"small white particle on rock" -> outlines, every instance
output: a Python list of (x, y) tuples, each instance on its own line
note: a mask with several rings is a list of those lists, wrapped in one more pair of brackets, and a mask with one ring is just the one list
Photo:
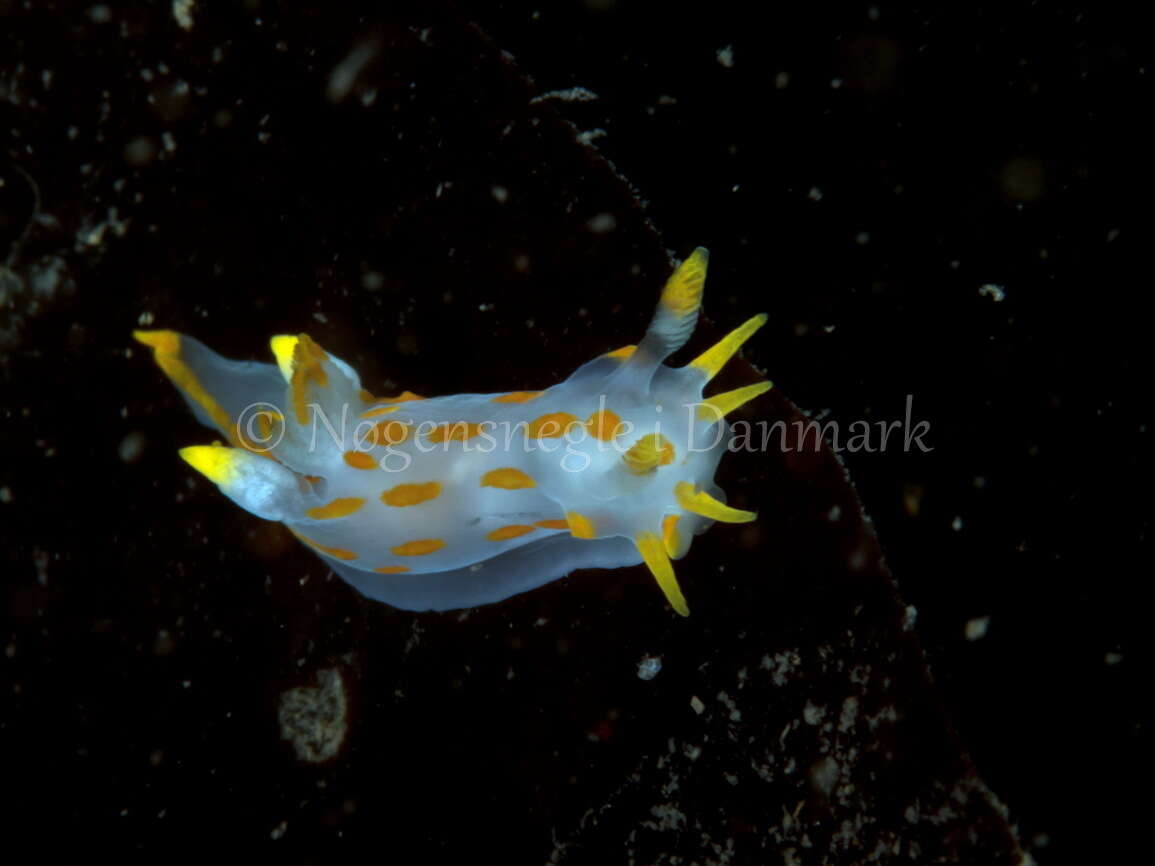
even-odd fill
[(172, 13), (178, 25), (186, 31), (190, 31), (193, 27), (193, 10), (195, 6), (194, 0), (173, 0), (172, 5)]
[(803, 710), (803, 718), (807, 724), (816, 725), (821, 721), (824, 716), (826, 711), (824, 707), (816, 705), (808, 700), (806, 705)]
[(617, 225), (615, 216), (612, 213), (605, 212), (595, 215), (586, 223), (590, 231), (595, 234), (603, 234), (613, 231)]
[(903, 630), (908, 631), (912, 630), (917, 620), (917, 608), (913, 605), (909, 605), (905, 608), (903, 622)]
[(695, 713), (701, 715), (705, 708), (704, 703), (695, 695), (691, 697), (690, 704)]
[(661, 657), (646, 655), (640, 660), (637, 666), (637, 676), (644, 681), (652, 680), (661, 671), (662, 665)]
[(978, 293), (982, 296), (991, 298), (993, 302), (1002, 302), (1005, 298), (1005, 292), (1004, 287), (994, 284), (988, 283), (979, 288)]
[(127, 463), (131, 463), (139, 459), (144, 450), (145, 438), (144, 434), (138, 431), (133, 431), (126, 435), (121, 441), (118, 447), (118, 455), (123, 462)]

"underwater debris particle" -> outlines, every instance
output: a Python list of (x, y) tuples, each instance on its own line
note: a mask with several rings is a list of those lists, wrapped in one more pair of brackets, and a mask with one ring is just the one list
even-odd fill
[(654, 679), (661, 670), (662, 666), (662, 662), (661, 657), (646, 655), (640, 660), (637, 666), (637, 676), (644, 681), (648, 681)]
[(358, 78), (369, 63), (378, 54), (378, 44), (374, 41), (368, 41), (354, 47), (346, 57), (331, 71), (326, 91), (326, 97), (330, 103), (339, 103), (347, 97), (355, 85)]
[(597, 234), (604, 234), (615, 230), (617, 226), (617, 222), (615, 216), (611, 213), (603, 212), (594, 216), (587, 222), (587, 226), (592, 233)]
[(840, 774), (840, 768), (838, 762), (832, 757), (828, 755), (818, 761), (810, 768), (809, 778), (813, 787), (827, 796), (831, 794)]
[(347, 704), (344, 683), (339, 671), (335, 667), (318, 670), (316, 677), (317, 685), (290, 689), (281, 694), (278, 715), (281, 737), (291, 743), (299, 760), (311, 763), (319, 763), (330, 759), (338, 753), (347, 733)]
[(139, 431), (132, 431), (123, 438), (118, 447), (118, 455), (121, 460), (126, 463), (131, 463), (137, 461), (143, 452), (146, 440), (144, 434)]
[(908, 605), (905, 609), (902, 627), (904, 631), (912, 631), (917, 619), (917, 608), (913, 605)]
[(193, 18), (193, 11), (195, 7), (195, 0), (173, 0), (172, 5), (172, 14), (179, 27), (186, 31), (191, 31), (194, 23)]
[(586, 88), (580, 86), (576, 86), (568, 89), (554, 90), (546, 92), (532, 98), (530, 104), (539, 103), (551, 99), (568, 102), (584, 102), (595, 101), (599, 99), (597, 94)]
[(967, 621), (964, 628), (964, 633), (967, 640), (972, 642), (982, 639), (986, 635), (990, 620), (990, 616), (983, 616), (973, 618)]
[(1005, 292), (1004, 287), (991, 283), (987, 283), (979, 288), (978, 292), (979, 296), (990, 297), (994, 303), (1002, 302), (1005, 298)]

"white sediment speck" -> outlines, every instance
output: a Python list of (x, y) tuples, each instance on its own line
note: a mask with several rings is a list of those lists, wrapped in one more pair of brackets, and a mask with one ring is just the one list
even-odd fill
[(990, 621), (990, 616), (982, 616), (973, 618), (967, 621), (964, 628), (964, 632), (965, 636), (968, 641), (976, 641), (982, 638), (986, 635)]
[(641, 679), (647, 681), (654, 679), (661, 670), (662, 666), (662, 659), (658, 656), (650, 656), (646, 655), (640, 660), (637, 666), (637, 676)]
[(193, 11), (195, 7), (195, 0), (173, 0), (172, 5), (172, 13), (178, 25), (185, 31), (191, 31), (194, 23), (193, 18)]
[(531, 104), (541, 102), (550, 99), (555, 99), (567, 102), (587, 102), (599, 99), (598, 95), (586, 88), (578, 86), (572, 88), (549, 91), (534, 97), (530, 100)]
[(903, 623), (902, 626), (904, 631), (912, 631), (917, 620), (917, 608), (913, 605), (907, 605), (904, 611)]

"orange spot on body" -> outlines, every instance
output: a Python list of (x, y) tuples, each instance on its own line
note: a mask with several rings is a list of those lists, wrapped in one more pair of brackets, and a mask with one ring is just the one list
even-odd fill
[(344, 549), (326, 546), (305, 536), (294, 530), (290, 529), (290, 532), (300, 540), (321, 552), (338, 559), (346, 561), (358, 559), (357, 554)]
[(568, 527), (574, 537), (582, 539), (592, 539), (596, 538), (596, 532), (593, 523), (588, 517), (576, 512), (567, 512), (566, 518)]
[(529, 423), (526, 434), (531, 438), (559, 438), (565, 435), (571, 425), (580, 423), (575, 415), (565, 412), (555, 412), (540, 416)]
[[(367, 419), (398, 411), (401, 407), (398, 405), (382, 406), (376, 407), (363, 413), (361, 417)], [(369, 402), (379, 402), (375, 397), (368, 401)]]
[(569, 529), (569, 523), (563, 519), (550, 519), (548, 520), (536, 521), (534, 525), (539, 528), (557, 530), (562, 530)]
[(590, 415), (586, 423), (587, 428), (592, 436), (599, 440), (608, 442), (613, 440), (619, 433), (622, 423), (621, 417), (610, 409), (600, 409)]
[(480, 486), (488, 486), (503, 489), (515, 489), (532, 488), (536, 486), (534, 479), (523, 471), (513, 467), (503, 467), (486, 472), (481, 479)]
[(636, 345), (627, 345), (607, 353), (603, 356), (622, 360), (627, 360), (633, 355), (636, 350)]
[(426, 398), (413, 392), (406, 390), (397, 396), (392, 398), (378, 398), (378, 402), (389, 403), (399, 403), (426, 399)]
[(519, 537), (534, 531), (534, 526), (514, 524), (501, 527), (487, 533), (487, 539), (491, 541), (503, 541)]
[(482, 431), (482, 425), (477, 423), (458, 421), (460, 422), (444, 423), (437, 426), (427, 435), (427, 441), (433, 443), (440, 443), (448, 441), (465, 441), (479, 435)]
[(365, 443), (378, 446), (390, 446), (406, 441), (410, 436), (412, 432), (411, 426), (403, 422), (390, 420), (378, 422), (366, 436)]
[(389, 506), (400, 507), (413, 506), (438, 497), (441, 492), (441, 485), (436, 481), (416, 484), (400, 484), (382, 493), (381, 498), (382, 502)]
[(385, 574), (396, 574), (405, 573), (411, 571), (410, 567), (402, 566), (386, 566), (373, 569), (374, 573)]
[(438, 551), (446, 546), (442, 539), (423, 539), (411, 541), (395, 547), (391, 548), (391, 552), (400, 556), (414, 556), (427, 555)]
[(492, 397), (491, 402), (498, 403), (524, 403), (532, 400), (538, 397), (545, 392), (539, 391), (517, 391)]
[(306, 512), (307, 517), (318, 520), (335, 519), (354, 514), (362, 508), (366, 500), (362, 498), (352, 497), (334, 499), (325, 505), (309, 508)]
[(356, 451), (346, 451), (343, 456), (345, 463), (353, 468), (361, 470), (371, 470), (379, 467), (375, 458), (366, 452)]

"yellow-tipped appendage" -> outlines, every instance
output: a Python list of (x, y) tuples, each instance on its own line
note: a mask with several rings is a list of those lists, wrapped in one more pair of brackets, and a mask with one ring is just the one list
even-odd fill
[(765, 324), (768, 318), (766, 314), (760, 314), (753, 317), (728, 334), (723, 339), (700, 355), (688, 365), (701, 371), (709, 382), (716, 375), (750, 337)]
[(231, 419), (215, 398), (211, 395), (181, 356), (181, 335), (177, 332), (169, 330), (146, 331), (138, 330), (132, 333), (136, 340), (152, 349), (155, 362), (175, 386), (203, 409), (217, 427), (235, 443), (236, 438)]
[(306, 334), (300, 334), (293, 346), (289, 383), (294, 413), (298, 424), (305, 425), (309, 419), (307, 402), (310, 386), (324, 387), (328, 386), (328, 376), (322, 364), (329, 359), (323, 349)]
[(287, 384), (292, 381), (293, 367), (293, 358), (299, 339), (296, 335), (275, 335), (270, 340), (270, 347), (275, 357), (280, 371)]
[(645, 562), (671, 606), (679, 615), (689, 616), (689, 608), (679, 586), (662, 538), (654, 532), (639, 532), (635, 539), (635, 543)]
[(684, 317), (695, 313), (700, 307), (706, 276), (708, 261), (708, 251), (702, 247), (697, 247), (691, 254), (674, 272), (666, 282), (661, 297), (661, 304), (679, 316)]
[(690, 482), (680, 482), (675, 485), (674, 492), (676, 501), (681, 508), (704, 517), (726, 523), (745, 523), (754, 521), (757, 515), (753, 512), (732, 508), (720, 502), (705, 491), (697, 490)]
[(180, 449), (179, 455), (192, 467), (218, 486), (225, 487), (235, 478), (242, 451), (217, 444), (205, 446), (191, 446)]
[(741, 406), (772, 389), (774, 384), (768, 380), (705, 398), (698, 407), (697, 416), (699, 420), (712, 423), (716, 422)]

